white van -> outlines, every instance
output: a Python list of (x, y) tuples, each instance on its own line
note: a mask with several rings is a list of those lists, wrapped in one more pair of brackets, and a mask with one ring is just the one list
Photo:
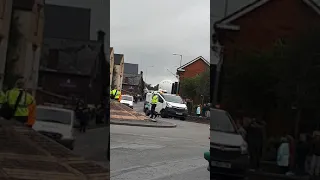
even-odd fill
[(247, 144), (244, 138), (238, 131), (233, 120), (229, 114), (229, 113), (223, 110), (211, 108), (210, 113), (211, 113), (210, 118), (210, 173), (212, 177), (219, 176), (230, 176), (234, 178), (240, 178), (245, 176), (246, 172), (249, 167), (249, 158), (247, 148)]
[(73, 128), (75, 118), (75, 114), (73, 110), (71, 110), (60, 108), (47, 106), (43, 106), (39, 105), (36, 109), (36, 120), (34, 126), (33, 124), (33, 129), (44, 135), (45, 135), (53, 139), (59, 143), (72, 150), (74, 148), (74, 144), (75, 138)]
[[(156, 112), (161, 115), (162, 118), (171, 117), (176, 117), (182, 119), (180, 120), (185, 120), (187, 116), (188, 113), (186, 104), (185, 104), (180, 96), (173, 94), (169, 94), (165, 93), (153, 92), (158, 95), (158, 102), (156, 108)], [(145, 107), (144, 111), (147, 112), (151, 110), (151, 102), (153, 94), (154, 93), (147, 93), (146, 98)]]

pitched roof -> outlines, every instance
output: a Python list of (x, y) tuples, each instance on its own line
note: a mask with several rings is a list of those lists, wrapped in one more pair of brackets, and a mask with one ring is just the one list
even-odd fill
[(124, 63), (124, 73), (131, 74), (138, 74), (138, 64), (126, 63)]
[(122, 54), (114, 54), (114, 64), (116, 65), (120, 65), (123, 57), (125, 56)]
[[(241, 8), (233, 13), (222, 19), (216, 22), (214, 26), (219, 29), (238, 30), (240, 30), (240, 26), (234, 25), (231, 23), (235, 20), (253, 11), (269, 2), (273, 1), (271, 0), (257, 0)], [(315, 0), (301, 0), (314, 10), (314, 11), (320, 15), (320, 8), (318, 4), (313, 1)]]
[(128, 74), (124, 73), (123, 80), (123, 84), (130, 85), (139, 85), (140, 83), (141, 78), (141, 74)]
[(205, 59), (201, 56), (198, 57), (187, 63), (178, 68), (177, 67), (177, 71), (184, 71), (184, 68), (190, 65), (199, 60), (201, 60), (207, 64), (209, 67), (210, 65), (210, 63)]
[[(74, 74), (90, 75), (98, 62), (98, 58), (101, 46), (101, 43), (94, 41), (84, 41), (67, 39), (51, 38), (45, 38), (43, 42), (43, 49), (40, 64), (41, 69), (50, 69), (55, 70), (61, 72), (68, 72)], [(57, 63), (54, 68), (50, 66), (51, 61), (56, 58), (57, 56)]]

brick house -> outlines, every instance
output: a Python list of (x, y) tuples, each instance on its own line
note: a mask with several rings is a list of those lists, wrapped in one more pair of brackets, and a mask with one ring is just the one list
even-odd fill
[(183, 65), (177, 69), (177, 75), (179, 76), (179, 80), (180, 82), (185, 78), (190, 78), (202, 73), (206, 71), (210, 67), (210, 63), (205, 59), (201, 56), (200, 56)]
[[(179, 77), (179, 82), (183, 81), (186, 78), (191, 78), (196, 76), (200, 74), (206, 72), (204, 71), (210, 70), (210, 63), (205, 59), (201, 56), (198, 57), (187, 63), (178, 68), (177, 69), (177, 73), (176, 73)], [(193, 101), (196, 103), (201, 103), (201, 101), (200, 97), (196, 97), (198, 98), (193, 98)], [(178, 94), (183, 94), (183, 89), (180, 89), (180, 84), (178, 84)], [(188, 97), (183, 97), (186, 98)], [(175, 87), (174, 88), (175, 90)]]
[(112, 84), (114, 87), (118, 89), (122, 89), (123, 76), (124, 72), (124, 55), (122, 54), (114, 54), (114, 66), (113, 73)]
[[(228, 71), (227, 67), (243, 53), (253, 53), (271, 50), (277, 42), (289, 40), (299, 36), (299, 34), (304, 32), (320, 24), (320, 7), (312, 0), (257, 0), (222, 19), (214, 24), (215, 35), (213, 37), (216, 44), (223, 47), (223, 52), (221, 57), (223, 57), (223, 64), (221, 82)], [(285, 117), (280, 117), (279, 112), (270, 112), (268, 119), (268, 126), (279, 127), (286, 127), (286, 124), (280, 124)], [(231, 105), (232, 100), (228, 101), (228, 95), (224, 93), (222, 82), (220, 102), (222, 106), (228, 109)]]
[(142, 83), (141, 80), (142, 80), (141, 77), (143, 77), (143, 72), (141, 71), (139, 75), (138, 72), (138, 64), (126, 63), (124, 63), (124, 72), (122, 85), (122, 89), (123, 93), (133, 95), (137, 94), (141, 94), (141, 91), (140, 93)]

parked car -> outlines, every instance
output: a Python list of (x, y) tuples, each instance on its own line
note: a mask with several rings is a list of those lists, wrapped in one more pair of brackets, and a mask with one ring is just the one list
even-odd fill
[(128, 106), (131, 108), (133, 108), (133, 103), (134, 99), (133, 96), (127, 95), (122, 95), (121, 98), (120, 103)]
[(73, 150), (74, 146), (75, 138), (73, 127), (75, 119), (75, 114), (73, 110), (66, 109), (62, 108), (46, 106), (39, 105), (36, 109), (36, 120), (34, 126), (33, 124), (33, 129), (46, 136), (54, 140), (68, 148), (72, 150)]
[(211, 108), (210, 125), (210, 173), (211, 177), (222, 176), (232, 177), (232, 179), (241, 178), (245, 176), (247, 171), (249, 167), (249, 158), (248, 153), (247, 144), (243, 136), (239, 132), (236, 127), (234, 122), (229, 113), (223, 110)]

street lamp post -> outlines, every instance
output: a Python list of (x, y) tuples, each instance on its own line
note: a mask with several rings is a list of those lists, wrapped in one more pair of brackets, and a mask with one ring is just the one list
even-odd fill
[[(178, 94), (178, 92), (180, 88), (179, 89), (180, 85), (180, 78), (178, 74), (177, 77), (178, 81), (177, 90), (176, 88), (177, 93), (175, 94)], [(182, 55), (180, 54), (173, 53), (173, 55), (180, 56), (180, 64), (179, 69), (182, 65)]]
[(180, 68), (182, 65), (182, 56), (183, 55), (174, 53), (173, 55), (180, 56)]

